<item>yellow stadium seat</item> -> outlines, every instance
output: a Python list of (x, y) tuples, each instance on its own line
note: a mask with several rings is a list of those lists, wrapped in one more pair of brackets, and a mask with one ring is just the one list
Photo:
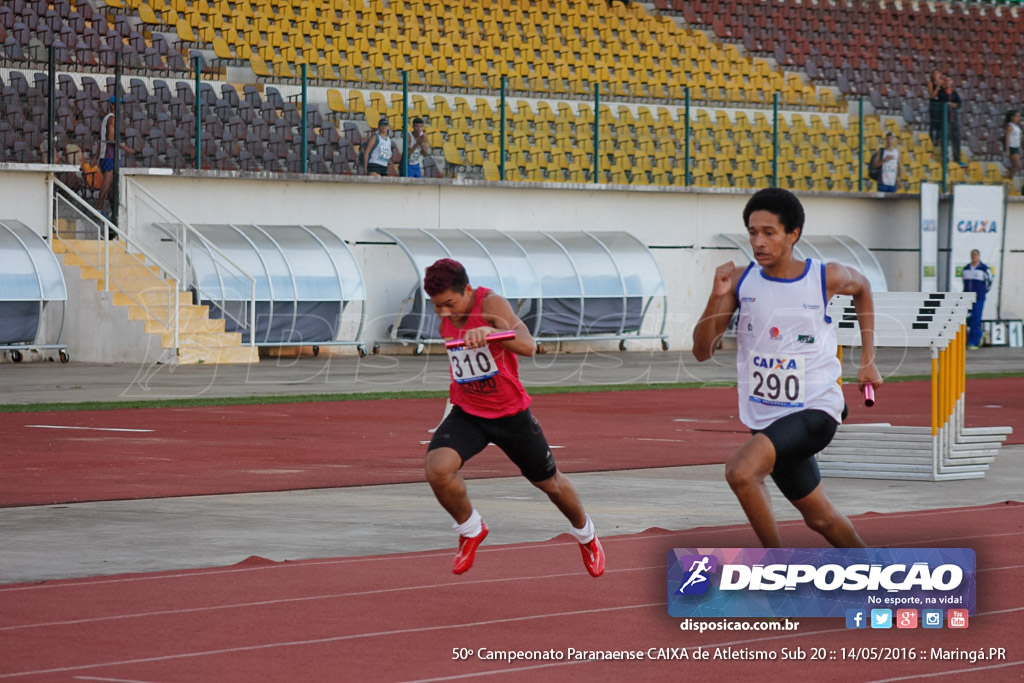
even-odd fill
[(344, 98), (339, 90), (330, 87), (327, 91), (327, 102), (329, 110), (334, 113), (341, 114), (347, 113), (348, 109), (345, 104)]

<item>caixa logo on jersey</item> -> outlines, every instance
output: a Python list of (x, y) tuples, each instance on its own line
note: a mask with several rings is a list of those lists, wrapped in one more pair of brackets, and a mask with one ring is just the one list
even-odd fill
[(846, 609), (867, 608), (959, 608), (974, 613), (976, 579), (975, 552), (966, 548), (769, 549), (757, 548), (685, 548), (671, 550), (668, 555), (667, 589), (668, 611), (672, 617), (845, 617)]

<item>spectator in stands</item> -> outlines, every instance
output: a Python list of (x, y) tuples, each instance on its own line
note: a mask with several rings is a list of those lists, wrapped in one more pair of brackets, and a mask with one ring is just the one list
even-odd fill
[(1005, 131), (1004, 136), (1005, 148), (1008, 159), (1007, 170), (1007, 174), (1010, 181), (1012, 191), (1015, 177), (1021, 169), (1021, 118), (1020, 113), (1016, 110), (1011, 110), (1007, 112), (1005, 119)]
[(890, 132), (886, 134), (886, 144), (880, 155), (876, 155), (874, 162), (880, 169), (877, 191), (895, 193), (902, 178), (903, 167), (900, 158), (900, 149), (896, 146), (894, 133)]
[(394, 170), (393, 148), (388, 120), (382, 117), (378, 123), (377, 129), (371, 133), (363, 147), (363, 163), (367, 175), (374, 176), (388, 176)]
[[(116, 128), (115, 119), (116, 104), (114, 96), (109, 99), (110, 110), (103, 118), (100, 125), (99, 166), (102, 177), (102, 185), (97, 200), (96, 209), (102, 213), (106, 210), (106, 203), (110, 201), (114, 178), (115, 156), (119, 146), (122, 151), (130, 154), (136, 151), (123, 142), (118, 144), (115, 139)], [(111, 213), (113, 208), (111, 201)]]
[(982, 340), (982, 316), (986, 295), (991, 285), (992, 278), (989, 268), (981, 262), (979, 250), (975, 249), (971, 251), (971, 262), (962, 270), (963, 292), (975, 292), (976, 298), (969, 315), (967, 348), (973, 350), (978, 348)]
[(422, 178), (422, 162), (423, 158), (431, 153), (431, 148), (427, 139), (427, 135), (425, 129), (425, 123), (422, 118), (416, 116), (413, 120), (412, 131), (407, 134), (406, 139), (406, 148), (408, 151), (408, 177)]
[(942, 135), (942, 101), (940, 95), (942, 91), (942, 73), (938, 70), (934, 70), (926, 85), (929, 98), (929, 133), (934, 146), (939, 146)]
[(943, 101), (948, 108), (948, 138), (951, 150), (951, 159), (961, 165), (965, 165), (962, 160), (961, 151), (960, 124), (960, 110), (962, 102), (960, 95), (954, 88), (953, 80), (950, 75), (945, 75), (943, 83)]

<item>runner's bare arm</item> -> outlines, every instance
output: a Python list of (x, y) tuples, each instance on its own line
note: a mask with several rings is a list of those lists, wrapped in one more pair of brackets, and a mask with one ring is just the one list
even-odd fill
[(719, 266), (715, 271), (712, 291), (705, 309), (693, 332), (693, 344), (692, 353), (698, 361), (705, 361), (712, 357), (737, 307), (735, 293), (737, 284), (744, 270), (730, 261)]
[(530, 356), (534, 355), (536, 351), (536, 343), (526, 326), (516, 315), (506, 299), (490, 291), (483, 300), (481, 308), (481, 315), (490, 325), (467, 330), (464, 336), (467, 346), (474, 348), (486, 344), (486, 336), (491, 333), (507, 330), (515, 330), (516, 338), (501, 342), (507, 349), (519, 355)]
[(858, 383), (861, 388), (869, 383), (876, 389), (882, 385), (883, 381), (875, 363), (875, 347), (874, 340), (875, 318), (873, 299), (870, 283), (858, 270), (836, 263), (827, 263), (826, 268), (826, 286), (829, 300), (833, 295), (840, 294), (852, 296), (861, 332), (862, 353), (860, 367), (858, 371)]

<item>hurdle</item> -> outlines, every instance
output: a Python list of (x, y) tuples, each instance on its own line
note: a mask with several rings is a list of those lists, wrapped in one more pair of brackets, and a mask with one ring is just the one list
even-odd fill
[[(822, 475), (840, 477), (937, 481), (982, 478), (1013, 428), (1007, 427), (968, 428), (964, 424), (966, 377), (966, 319), (974, 298), (974, 293), (879, 292), (875, 294), (875, 347), (926, 348), (931, 349), (931, 426), (903, 426), (882, 423), (841, 426), (831, 444), (817, 456)], [(829, 302), (828, 315), (833, 319), (839, 346), (861, 346), (860, 330), (851, 296), (836, 296)]]

